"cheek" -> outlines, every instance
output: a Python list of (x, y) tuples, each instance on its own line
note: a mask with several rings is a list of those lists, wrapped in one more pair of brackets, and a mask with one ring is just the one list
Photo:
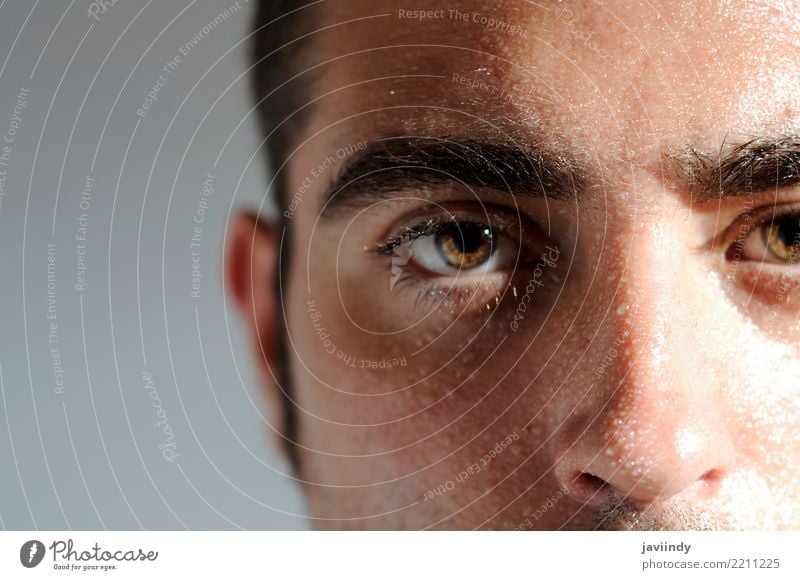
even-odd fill
[(736, 433), (737, 446), (745, 462), (753, 466), (762, 474), (771, 489), (800, 491), (800, 471), (796, 459), (800, 454), (800, 441), (797, 437), (797, 427), (800, 423), (800, 401), (797, 396), (800, 389), (800, 359), (794, 348), (754, 336), (748, 343), (747, 371), (738, 382), (729, 380), (725, 383), (729, 412), (727, 416), (731, 430)]
[(323, 450), (343, 454), (384, 454), (401, 471), (428, 466), (484, 435), (495, 438), (526, 429), (529, 442), (538, 447), (546, 440), (552, 414), (547, 412), (547, 404), (553, 405), (553, 386), (561, 387), (559, 396), (568, 396), (560, 365), (546, 364), (555, 351), (553, 341), (533, 340), (530, 332), (522, 332), (509, 339), (486, 319), (460, 319), (454, 324), (433, 324), (412, 331), (386, 335), (357, 328), (337, 297), (315, 292), (311, 303), (299, 299), (291, 301), (290, 318), (291, 338), (294, 348), (293, 381), (308, 415), (303, 418), (316, 433)]
[[(537, 449), (544, 441), (556, 415), (546, 410), (562, 397), (568, 400), (572, 382), (564, 381), (571, 365), (568, 357), (554, 358), (557, 342), (547, 337), (563, 335), (564, 328), (543, 327), (554, 302), (548, 284), (531, 288), (534, 301), (522, 302), (528, 279), (517, 282), (517, 297), (510, 288), (502, 299), (477, 304), (454, 304), (440, 300), (421, 304), (406, 288), (390, 286), (391, 272), (388, 265), (383, 279), (333, 267), (335, 252), (303, 252), (312, 262), (295, 268), (288, 294), (290, 344), (297, 395), (305, 411), (303, 418), (308, 436), (313, 436), (324, 451), (343, 454), (380, 454), (402, 472), (432, 464), (483, 434), (491, 438), (505, 437), (510, 430), (527, 430), (529, 441)], [(513, 315), (522, 308), (520, 321), (512, 327)]]

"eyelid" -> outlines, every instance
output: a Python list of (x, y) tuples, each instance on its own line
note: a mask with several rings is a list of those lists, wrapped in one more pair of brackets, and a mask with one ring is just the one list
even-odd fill
[(446, 224), (456, 223), (461, 227), (468, 225), (480, 226), (489, 225), (494, 234), (505, 235), (513, 238), (519, 243), (516, 236), (508, 232), (508, 229), (502, 224), (486, 224), (484, 220), (478, 220), (468, 217), (461, 218), (455, 215), (441, 219), (434, 218), (426, 220), (407, 229), (398, 235), (393, 234), (389, 239), (379, 245), (376, 249), (377, 252), (384, 255), (392, 255), (396, 248), (403, 244), (412, 242), (418, 239), (444, 233)]
[(451, 222), (490, 226), (495, 233), (513, 238), (520, 246), (529, 245), (538, 241), (537, 246), (544, 247), (543, 233), (537, 225), (520, 211), (496, 204), (473, 202), (457, 202), (453, 203), (433, 204), (395, 221), (406, 224), (410, 222), (414, 225), (394, 225), (374, 247), (374, 252), (380, 255), (391, 255), (395, 248), (405, 242), (422, 236), (435, 234), (438, 227)]
[(505, 265), (491, 271), (457, 276), (435, 275), (415, 267), (409, 261), (409, 266), (401, 269), (403, 273), (395, 285), (403, 285), (403, 292), (415, 291), (414, 309), (433, 300), (437, 304), (444, 304), (449, 312), (473, 313), (486, 312), (491, 304), (498, 305), (515, 278), (525, 267), (536, 262), (546, 252), (545, 248), (551, 241), (535, 221), (517, 209), (500, 204), (464, 200), (438, 203), (430, 202), (423, 207), (405, 212), (378, 238), (380, 242), (367, 249), (386, 267), (386, 261), (394, 257), (394, 251), (407, 240), (435, 233), (437, 227), (455, 222), (461, 224), (469, 222), (491, 228), (498, 240), (504, 238), (514, 244), (516, 251), (512, 259), (504, 261)]
[(747, 240), (755, 232), (761, 228), (783, 217), (800, 214), (800, 202), (788, 202), (786, 203), (778, 203), (762, 206), (743, 213), (727, 229), (722, 242), (726, 250), (726, 258), (731, 261), (738, 251), (739, 253), (737, 260), (746, 260), (750, 259), (743, 255)]

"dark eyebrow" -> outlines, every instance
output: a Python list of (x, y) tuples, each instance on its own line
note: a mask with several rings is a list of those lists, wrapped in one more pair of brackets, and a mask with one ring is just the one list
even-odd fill
[(667, 156), (675, 163), (680, 176), (688, 184), (693, 203), (704, 203), (717, 199), (729, 197), (741, 197), (792, 186), (800, 183), (800, 137), (757, 138), (735, 145), (723, 144), (717, 153), (709, 154), (691, 147), (686, 154), (678, 156)]
[(404, 191), (418, 189), (422, 186), (460, 183), (467, 186), (485, 188), (520, 196), (556, 199), (575, 199), (583, 181), (578, 164), (564, 155), (540, 146), (447, 138), (419, 137), (390, 137), (373, 142), (350, 157), (329, 188), (325, 198), (322, 215), (326, 216), (344, 208), (358, 206), (389, 195), (397, 195)]

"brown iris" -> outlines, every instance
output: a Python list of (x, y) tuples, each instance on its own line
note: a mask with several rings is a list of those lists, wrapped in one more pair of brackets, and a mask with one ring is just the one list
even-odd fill
[(436, 247), (442, 257), (450, 267), (461, 269), (470, 269), (480, 266), (491, 256), (493, 248), (493, 238), (491, 228), (485, 225), (464, 223), (460, 224), (448, 224), (443, 227), (441, 232), (436, 237)]
[(789, 262), (800, 262), (800, 215), (791, 215), (784, 217), (778, 218), (771, 223), (765, 230), (765, 241), (770, 251), (777, 257), (782, 260)]

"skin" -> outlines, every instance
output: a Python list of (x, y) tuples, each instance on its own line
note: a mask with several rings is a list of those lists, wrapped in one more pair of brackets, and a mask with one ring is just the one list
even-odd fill
[[(326, 2), (312, 40), (302, 55), (312, 105), (285, 171), (290, 199), (317, 166), (338, 149), (391, 136), (427, 136), (479, 140), (507, 138), (561, 152), (584, 167), (581, 189), (572, 200), (536, 199), (455, 183), (421, 185), (323, 214), (323, 199), (336, 174), (358, 152), (346, 153), (312, 180), (287, 225), (292, 258), (285, 274), (283, 312), (273, 287), (282, 231), (246, 213), (234, 224), (228, 254), (228, 284), (250, 328), (278, 438), (286, 431), (279, 410), (279, 343), (285, 319), (289, 374), (298, 417), (299, 473), (315, 527), (375, 529), (800, 529), (800, 396), (800, 265), (765, 262), (757, 231), (747, 238), (745, 256), (733, 261), (728, 253), (739, 234), (772, 208), (800, 204), (797, 186), (695, 203), (691, 185), (668, 161), (693, 147), (712, 156), (752, 137), (794, 134), (798, 117), (800, 25), (795, 3), (678, 2), (504, 2), (499, 6), (455, 0), (446, 7), (510, 22), (525, 32), (516, 34), (446, 17), (421, 21), (398, 17), (398, 10), (442, 9), (440, 2)], [(392, 258), (371, 251), (392, 233), (415, 225), (415, 216), (449, 214), (511, 224), (529, 260), (482, 276), (432, 277), (410, 260), (391, 290)], [(554, 266), (544, 265), (541, 281), (514, 332), (510, 322), (547, 246), (559, 250)], [(407, 365), (361, 369), (362, 362), (404, 358)], [(453, 81), (454, 74), (484, 81), (489, 88), (471, 88)], [(315, 332), (314, 318), (330, 335), (328, 344)]]

